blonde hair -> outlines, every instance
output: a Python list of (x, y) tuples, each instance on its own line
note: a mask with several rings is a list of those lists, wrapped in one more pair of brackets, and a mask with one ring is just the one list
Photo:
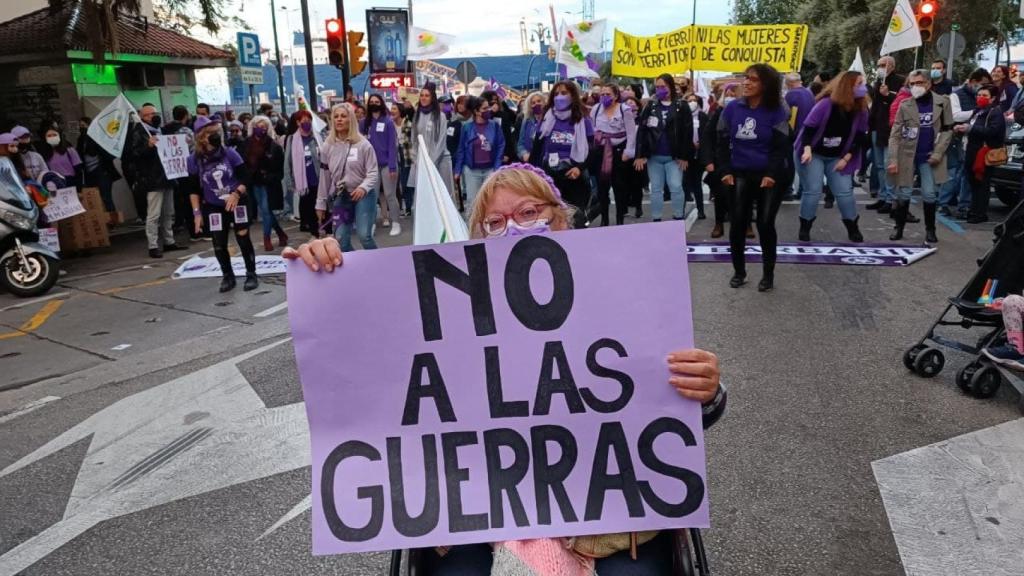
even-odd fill
[(261, 123), (266, 124), (268, 135), (272, 129), (273, 130), (274, 126), (269, 117), (261, 114), (258, 114), (250, 119), (250, 121), (247, 127), (247, 135), (252, 138), (256, 124)]
[[(336, 143), (344, 141), (354, 144), (358, 142), (364, 138), (360, 133), (358, 127), (358, 120), (355, 115), (355, 109), (349, 102), (336, 104), (331, 108), (329, 134), (326, 141), (328, 143)], [(343, 135), (336, 132), (334, 121), (334, 116), (337, 111), (343, 109), (349, 119), (349, 128), (348, 133)]]
[(469, 220), (470, 236), (475, 239), (487, 236), (482, 225), (488, 213), (488, 209), (498, 189), (503, 188), (510, 190), (518, 195), (536, 199), (552, 208), (553, 216), (549, 224), (552, 230), (563, 230), (571, 228), (574, 209), (560, 200), (545, 179), (529, 170), (520, 168), (505, 168), (495, 172), (484, 182), (475, 199)]

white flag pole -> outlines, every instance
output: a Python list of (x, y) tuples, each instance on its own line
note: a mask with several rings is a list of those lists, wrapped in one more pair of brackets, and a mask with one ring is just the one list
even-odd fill
[[(449, 221), (447, 211), (444, 207), (438, 186), (439, 183), (434, 181), (436, 177), (433, 171), (428, 171), (428, 176), (431, 181), (431, 186), (435, 201), (436, 206), (440, 215), (445, 232), (446, 238), (453, 238), (453, 230)], [(429, 162), (433, 163), (429, 156), (423, 136), (419, 134), (418, 138), (419, 150), (419, 157), (418, 161)], [(421, 169), (418, 166), (417, 170)]]

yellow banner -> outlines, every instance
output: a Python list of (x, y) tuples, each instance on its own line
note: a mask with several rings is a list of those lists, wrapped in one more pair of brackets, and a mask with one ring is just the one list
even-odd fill
[(758, 63), (770, 64), (781, 72), (798, 71), (802, 61), (808, 33), (806, 24), (718, 26), (710, 25), (687, 26), (667, 33), (654, 36), (634, 36), (616, 29), (612, 57), (612, 75), (650, 79), (663, 73), (681, 74), (691, 70), (729, 72), (742, 72), (750, 65)]

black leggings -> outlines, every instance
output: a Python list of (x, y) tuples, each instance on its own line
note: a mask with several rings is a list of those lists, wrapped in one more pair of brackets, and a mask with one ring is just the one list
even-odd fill
[(695, 204), (699, 215), (703, 215), (705, 211), (702, 179), (704, 172), (699, 163), (695, 160), (689, 160), (688, 168), (684, 173), (684, 188), (687, 189)]
[(731, 190), (721, 182), (721, 176), (717, 173), (707, 173), (706, 179), (714, 207), (714, 218), (716, 223), (723, 224), (726, 222), (726, 216), (729, 212), (729, 203)]
[(306, 194), (299, 197), (299, 209), (300, 223), (301, 227), (311, 233), (314, 238), (319, 238), (319, 224), (315, 208), (316, 204), (317, 191), (314, 189), (309, 189)]
[(732, 260), (735, 273), (740, 276), (746, 276), (745, 256), (744, 252), (746, 230), (752, 219), (752, 212), (755, 206), (757, 210), (756, 224), (762, 253), (764, 274), (768, 275), (773, 274), (777, 255), (777, 233), (775, 227), (775, 221), (782, 199), (778, 186), (763, 189), (760, 184), (766, 173), (745, 172), (734, 174), (735, 184), (733, 189), (730, 210), (731, 219), (729, 232)]
[(598, 177), (598, 205), (589, 213), (589, 218), (592, 222), (599, 214), (601, 218), (601, 226), (609, 225), (610, 191), (614, 193), (616, 208), (616, 224), (623, 224), (625, 215), (628, 211), (631, 191), (630, 179), (635, 171), (631, 161), (625, 162), (621, 160), (626, 145), (621, 145), (613, 149), (612, 173), (606, 178)]
[[(236, 242), (239, 247), (245, 266), (247, 276), (256, 276), (256, 259), (254, 247), (249, 234), (249, 223), (241, 224), (235, 224), (232, 212), (222, 210), (204, 209), (204, 216), (205, 226), (211, 237), (214, 254), (220, 266), (223, 277), (234, 277), (234, 272), (228, 247), (228, 229), (234, 229)], [(211, 213), (221, 214), (222, 229), (218, 231), (209, 231), (209, 217)], [(250, 219), (253, 212), (250, 210)]]
[(575, 179), (569, 179), (565, 174), (569, 171), (558, 172), (548, 171), (560, 193), (564, 201), (575, 209), (573, 220), (573, 228), (580, 229), (585, 227), (587, 219), (586, 211), (590, 195), (589, 179), (586, 170), (580, 169), (580, 175)]

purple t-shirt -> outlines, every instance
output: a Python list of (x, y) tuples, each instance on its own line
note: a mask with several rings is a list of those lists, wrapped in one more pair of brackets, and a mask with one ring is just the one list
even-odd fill
[[(920, 125), (917, 146), (915, 156), (915, 163), (918, 164), (926, 163), (934, 148), (935, 139), (933, 105), (932, 97), (923, 98), (916, 101), (920, 118)], [(904, 128), (904, 130), (912, 130), (912, 128)]]
[(553, 154), (557, 154), (558, 163), (570, 160), (572, 147), (575, 140), (575, 128), (570, 119), (563, 120), (556, 119), (554, 126), (545, 143), (544, 150), (545, 155), (543, 161), (545, 166), (553, 167), (551, 160)]
[(472, 143), (472, 155), (473, 159), (472, 164), (472, 169), (483, 169), (492, 168), (494, 164), (493, 149), (493, 143), (487, 139), (487, 123), (482, 124), (473, 122), (476, 135)]
[(244, 163), (242, 157), (233, 149), (222, 147), (220, 151), (210, 156), (201, 155), (197, 152), (191, 155), (188, 162), (189, 174), (198, 176), (204, 200), (207, 204), (218, 207), (223, 207), (226, 203), (219, 197), (228, 195), (235, 190), (239, 183), (235, 175), (235, 169)]
[(63, 155), (54, 148), (53, 153), (47, 164), (50, 170), (68, 178), (73, 178), (75, 175), (76, 167), (82, 163), (80, 158), (75, 148), (69, 147)]
[(770, 169), (770, 160), (775, 126), (788, 122), (787, 112), (784, 106), (773, 110), (760, 106), (756, 108), (749, 107), (744, 99), (738, 99), (727, 105), (722, 115), (722, 121), (727, 128), (731, 146), (731, 161), (734, 170), (762, 171)]
[(307, 185), (309, 190), (316, 190), (319, 184), (319, 160), (313, 156), (313, 147), (314, 135), (302, 137), (304, 149), (304, 161)]

